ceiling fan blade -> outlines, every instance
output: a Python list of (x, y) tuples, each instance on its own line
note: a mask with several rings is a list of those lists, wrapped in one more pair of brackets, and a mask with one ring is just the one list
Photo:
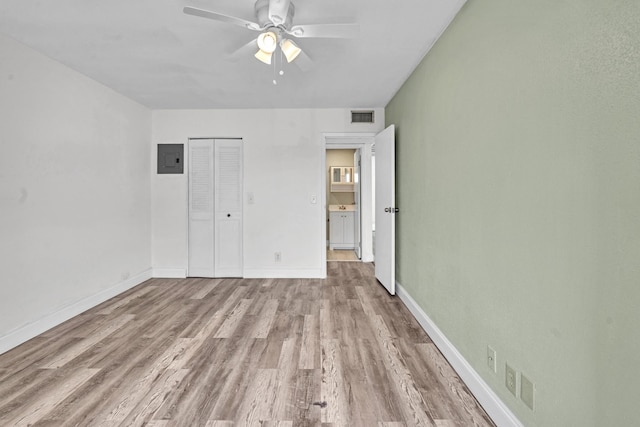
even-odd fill
[(290, 4), (290, 0), (269, 0), (269, 4), (268, 15), (272, 23), (276, 26), (284, 24), (287, 19), (287, 16), (289, 12)]
[(301, 51), (293, 62), (301, 71), (306, 72), (313, 68), (313, 62), (309, 56), (303, 51)]
[(256, 31), (263, 31), (259, 24), (239, 18), (226, 15), (215, 12), (209, 11), (188, 6), (186, 6), (182, 11), (186, 14), (202, 17), (222, 22), (229, 23), (236, 25)]
[(250, 41), (244, 45), (232, 52), (229, 52), (229, 55), (232, 59), (237, 60), (252, 56), (258, 48), (257, 39), (254, 38)]
[(354, 38), (358, 36), (360, 32), (360, 28), (359, 24), (310, 24), (308, 25), (297, 25), (292, 27), (287, 33), (295, 37), (302, 38)]

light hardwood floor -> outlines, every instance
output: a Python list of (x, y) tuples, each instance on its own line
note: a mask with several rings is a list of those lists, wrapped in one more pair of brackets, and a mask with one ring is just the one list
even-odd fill
[(53, 329), (0, 356), (0, 425), (68, 426), (72, 425), (116, 426), (121, 425), (230, 427), (234, 426), (388, 426), (490, 426), (494, 425), (398, 298), (389, 296), (374, 278), (372, 265), (360, 263), (328, 263), (329, 276), (327, 280), (263, 279), (153, 279)]
[(327, 261), (361, 261), (357, 257), (354, 250), (327, 250)]

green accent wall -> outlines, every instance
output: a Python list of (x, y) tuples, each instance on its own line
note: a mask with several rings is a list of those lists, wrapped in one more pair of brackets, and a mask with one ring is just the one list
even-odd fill
[[(640, 0), (470, 0), (385, 109), (386, 123), (397, 125), (397, 203), (401, 212), (397, 217), (397, 279), (485, 381), (526, 426), (640, 426), (640, 170)], [(505, 361), (535, 383), (535, 407), (533, 411), (505, 388)], [(486, 363), (487, 344), (497, 351), (498, 373), (490, 371)]]

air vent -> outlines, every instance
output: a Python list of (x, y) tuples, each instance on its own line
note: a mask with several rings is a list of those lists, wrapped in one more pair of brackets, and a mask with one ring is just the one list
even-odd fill
[(369, 110), (365, 111), (360, 110), (358, 111), (351, 111), (351, 123), (374, 123), (374, 112), (373, 110)]

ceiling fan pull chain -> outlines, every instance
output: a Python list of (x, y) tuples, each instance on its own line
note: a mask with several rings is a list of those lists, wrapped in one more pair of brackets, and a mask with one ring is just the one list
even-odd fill
[(273, 61), (273, 85), (277, 85), (276, 75), (276, 71), (277, 55), (276, 55)]
[(283, 68), (284, 64), (283, 53), (282, 49), (280, 49), (280, 68), (279, 75), (282, 76), (284, 75), (284, 71)]

